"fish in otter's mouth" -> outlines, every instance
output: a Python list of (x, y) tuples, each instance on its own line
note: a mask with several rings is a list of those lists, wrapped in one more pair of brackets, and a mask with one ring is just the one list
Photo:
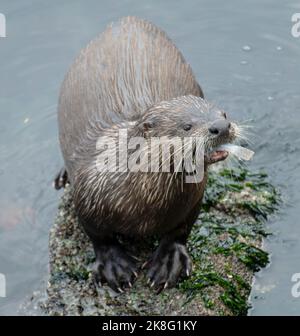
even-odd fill
[(217, 149), (217, 150), (211, 152), (207, 154), (206, 155), (206, 160), (208, 164), (212, 164), (217, 162), (225, 160), (228, 157), (229, 153), (228, 151), (222, 150)]
[(228, 156), (230, 154), (231, 154), (235, 155), (238, 159), (247, 161), (251, 159), (255, 152), (244, 147), (229, 143), (228, 143), (218, 147), (217, 149), (209, 153), (206, 157), (208, 164), (212, 164), (221, 161), (225, 160)]

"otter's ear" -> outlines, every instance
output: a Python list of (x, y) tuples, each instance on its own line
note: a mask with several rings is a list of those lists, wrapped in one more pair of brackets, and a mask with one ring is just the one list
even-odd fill
[(148, 132), (150, 129), (154, 127), (154, 122), (152, 121), (148, 121), (143, 123), (143, 128), (144, 132)]
[(147, 136), (151, 130), (155, 125), (154, 121), (146, 121), (142, 123), (140, 129), (144, 137), (148, 137)]

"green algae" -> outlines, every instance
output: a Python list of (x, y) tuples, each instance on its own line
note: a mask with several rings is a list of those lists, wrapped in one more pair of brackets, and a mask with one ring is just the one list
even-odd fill
[[(192, 232), (189, 244), (195, 267), (191, 278), (186, 280), (180, 285), (180, 289), (192, 296), (210, 287), (218, 286), (223, 289), (219, 298), (233, 315), (245, 315), (249, 307), (248, 298), (251, 288), (250, 283), (239, 274), (240, 270), (235, 268), (236, 260), (246, 266), (248, 270), (255, 272), (269, 263), (268, 253), (260, 248), (262, 238), (270, 234), (265, 228), (265, 221), (277, 208), (280, 201), (280, 196), (276, 189), (267, 181), (267, 176), (264, 172), (252, 173), (243, 168), (238, 168), (233, 170), (225, 169), (219, 172), (212, 172), (209, 176), (206, 193), (203, 203), (204, 212), (200, 215), (199, 220)], [(214, 260), (221, 254), (229, 260), (219, 272), (215, 271)], [(204, 294), (200, 294), (205, 304), (213, 302)]]

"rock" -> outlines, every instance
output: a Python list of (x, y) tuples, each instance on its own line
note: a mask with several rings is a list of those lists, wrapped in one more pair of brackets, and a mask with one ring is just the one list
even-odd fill
[[(146, 285), (145, 277), (142, 271), (132, 289), (116, 296), (108, 287), (95, 288), (91, 275), (91, 271), (94, 255), (90, 241), (79, 225), (74, 211), (70, 186), (66, 188), (60, 204), (56, 221), (50, 233), (50, 274), (47, 289), (47, 299), (38, 303), (45, 315), (246, 315), (249, 307), (248, 298), (251, 288), (253, 273), (268, 264), (268, 254), (261, 249), (262, 238), (267, 235), (264, 226), (265, 220), (276, 208), (279, 197), (277, 192), (266, 180), (266, 175), (262, 173), (251, 173), (244, 169), (238, 168), (233, 170), (223, 169), (219, 172), (211, 171), (200, 217), (195, 225), (189, 240), (189, 248), (194, 264), (192, 276), (173, 289), (167, 289), (158, 295)], [(128, 244), (127, 248), (140, 258), (141, 265), (153, 249), (154, 240), (146, 243)]]

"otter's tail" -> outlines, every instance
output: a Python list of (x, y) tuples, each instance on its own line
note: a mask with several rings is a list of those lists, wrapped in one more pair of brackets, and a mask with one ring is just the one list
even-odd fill
[(63, 188), (69, 183), (68, 174), (65, 168), (62, 168), (56, 176), (54, 180), (53, 185), (56, 190), (61, 190), (59, 189)]

